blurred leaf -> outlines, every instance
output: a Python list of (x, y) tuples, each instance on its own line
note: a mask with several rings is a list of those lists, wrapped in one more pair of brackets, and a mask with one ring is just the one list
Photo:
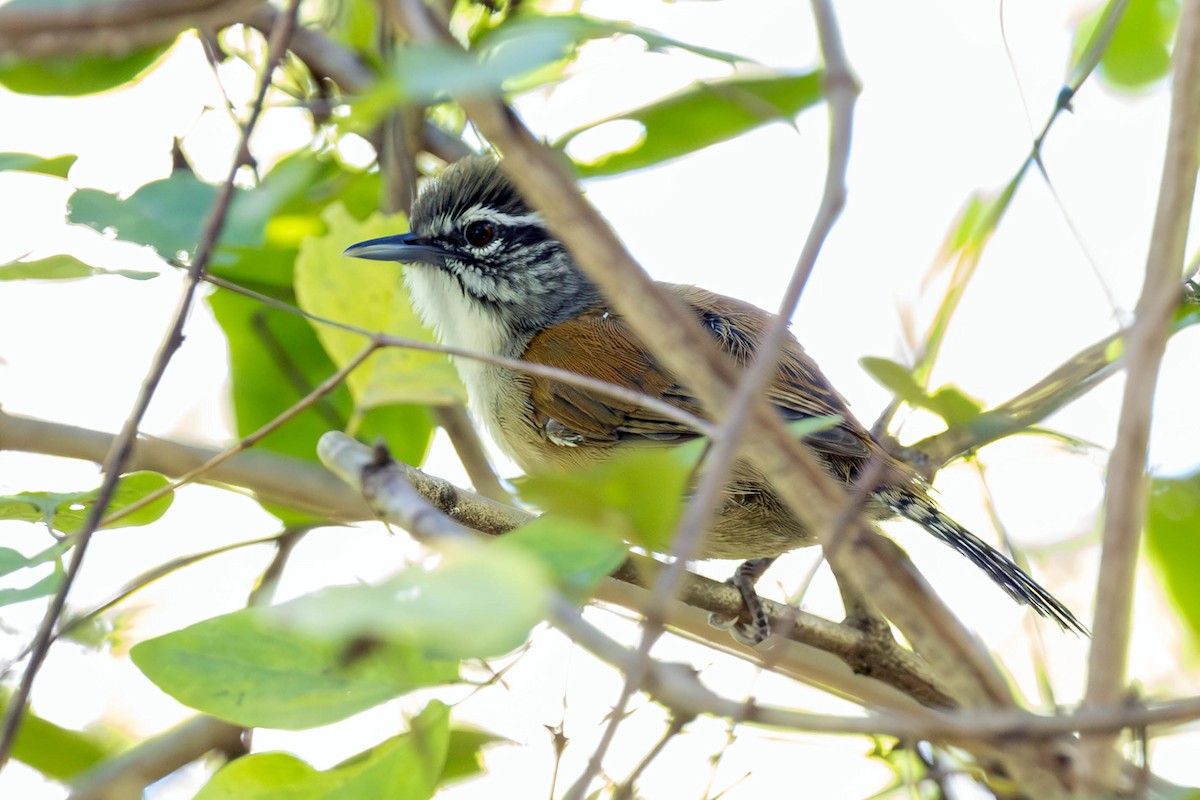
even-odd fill
[[(145, 185), (125, 199), (96, 189), (79, 189), (70, 197), (68, 217), (71, 222), (88, 226), (100, 232), (113, 231), (122, 239), (150, 246), (165, 258), (189, 257), (194, 251), (218, 192), (217, 187), (203, 182), (188, 170), (177, 170), (168, 177)], [(222, 233), (222, 243), (246, 245), (261, 244), (261, 232), (264, 220), (242, 211), (235, 198)]]
[[(62, 727), (33, 714), (27, 708), (22, 717), (21, 727), (16, 738), (12, 754), (15, 759), (56, 781), (66, 782), (114, 754), (116, 749), (99, 740), (95, 735)], [(6, 713), (10, 700), (10, 693), (6, 691), (0, 697), (0, 713)]]
[[(238, 436), (248, 435), (284, 412), (336, 371), (317, 338), (312, 326), (302, 317), (261, 305), (257, 300), (221, 290), (206, 299), (228, 340), (231, 369), (231, 393)], [(311, 461), (316, 460), (316, 442), (325, 431), (345, 429), (354, 417), (354, 401), (343, 385), (269, 435), (259, 445), (277, 452)], [(434, 422), (427, 408), (414, 405), (390, 405), (369, 410), (359, 421), (358, 434), (368, 440), (384, 435), (394, 456), (408, 464), (422, 464), (435, 431)]]
[[(0, 85), (15, 93), (42, 96), (80, 96), (102, 92), (133, 82), (158, 62), (171, 46), (170, 42), (138, 50), (119, 57), (97, 56), (63, 56), (34, 59), (16, 57), (10, 54), (0, 58)], [(13, 9), (18, 2), (11, 2), (6, 6)], [(24, 4), (34, 6), (34, 2)]]
[(48, 596), (54, 594), (61, 586), (63, 575), (61, 567), (57, 564), (55, 570), (50, 574), (25, 587), (17, 588), (6, 588), (0, 589), (0, 607)]
[(1194, 646), (1200, 646), (1200, 583), (1196, 579), (1196, 565), (1200, 563), (1200, 485), (1200, 471), (1178, 478), (1153, 478), (1149, 497), (1146, 534), (1147, 552), (1164, 586), (1189, 628)]
[(356, 102), (347, 126), (360, 132), (374, 127), (391, 109), (402, 103), (432, 103), (469, 95), (491, 95), (526, 90), (561, 77), (564, 67), (574, 58), (580, 46), (587, 41), (625, 35), (640, 37), (653, 50), (677, 48), (732, 64), (745, 60), (729, 53), (693, 45), (626, 23), (573, 14), (525, 14), (508, 18), (496, 28), (476, 18), (476, 38), (471, 52), (448, 46), (407, 46), (397, 51), (383, 81)]
[(685, 491), (706, 444), (704, 439), (681, 446), (634, 449), (580, 470), (556, 470), (532, 473), (519, 480), (518, 488), (521, 498), (551, 512), (586, 522), (640, 545), (659, 552), (668, 551), (681, 513)]
[(860, 359), (859, 364), (874, 379), (898, 398), (911, 406), (924, 407), (927, 397), (923, 388), (915, 381), (909, 368), (888, 359), (867, 356)]
[(483, 772), (481, 750), (488, 745), (497, 742), (510, 741), (485, 732), (467, 728), (451, 728), (447, 755), (442, 777), (443, 784), (472, 777)]
[(195, 800), (389, 800), (426, 800), (432, 797), (441, 780), (450, 739), (448, 707), (435, 699), (410, 724), (410, 732), (389, 739), (328, 770), (320, 771), (293, 756), (282, 753), (256, 753), (233, 760), (215, 774), (196, 796)]
[[(369, 330), (429, 342), (435, 339), (413, 311), (397, 266), (346, 258), (341, 252), (352, 243), (408, 230), (404, 215), (376, 215), (359, 224), (341, 205), (333, 205), (323, 215), (329, 234), (304, 241), (296, 265), (296, 297), (301, 308), (309, 313)], [(396, 403), (444, 404), (465, 402), (465, 393), (451, 364), (444, 356), (392, 347), (377, 352), (349, 376), (348, 386), (361, 410)], [(338, 366), (346, 363), (367, 343), (361, 335), (319, 324), (314, 327), (326, 351)]]
[[(977, 194), (970, 198), (955, 227), (948, 238), (940, 260), (954, 265), (948, 286), (927, 333), (917, 361), (912, 370), (912, 375), (918, 386), (924, 387), (927, 383), (946, 332), (963, 294), (973, 277), (985, 247), (1007, 210), (1032, 161), (1026, 160), (1004, 189), (992, 196)], [(930, 277), (937, 273), (936, 269), (931, 271)]]
[(859, 363), (874, 379), (911, 407), (926, 409), (943, 418), (948, 425), (966, 425), (979, 416), (983, 408), (982, 404), (953, 386), (943, 386), (932, 394), (927, 393), (918, 383), (912, 372), (901, 364), (880, 357), (863, 357)]
[[(359, 215), (365, 215), (378, 201), (379, 176), (346, 169), (332, 159), (300, 151), (280, 160), (254, 189), (236, 189), (210, 270), (219, 276), (240, 282), (290, 288), (292, 280), (291, 264), (301, 240), (324, 229), (319, 210), (341, 199)], [(69, 198), (69, 221), (103, 232), (113, 230), (121, 239), (150, 246), (165, 258), (192, 256), (219, 191), (217, 186), (203, 182), (188, 170), (176, 170), (167, 178), (148, 183), (126, 199), (94, 189), (79, 189)]]
[[(80, 530), (99, 492), (98, 488), (90, 491), (72, 493), (24, 492), (9, 496), (0, 496), (0, 519), (14, 519), (32, 522), (46, 522), (52, 529), (71, 535)], [(169, 480), (161, 474), (144, 471), (130, 473), (119, 479), (107, 509), (106, 515), (140, 500), (147, 495), (169, 484)], [(108, 526), (112, 528), (144, 525), (159, 519), (171, 505), (173, 494), (168, 494)]]
[(49, 158), (45, 158), (31, 154), (7, 152), (0, 154), (0, 171), (18, 171), (42, 174), (58, 177), (65, 178), (78, 157), (74, 155), (65, 155)]
[(948, 425), (965, 425), (980, 415), (983, 409), (982, 403), (968, 396), (956, 387), (950, 386), (942, 386), (928, 398), (928, 408), (936, 413), (946, 421)]
[(51, 280), (75, 279), (98, 275), (117, 275), (136, 280), (144, 280), (158, 277), (156, 272), (129, 270), (112, 270), (91, 266), (72, 256), (61, 254), (33, 261), (15, 261), (0, 266), (0, 280), (22, 280), (26, 279)]
[(129, 653), (135, 665), (157, 686), (183, 704), (238, 725), (298, 730), (333, 723), (417, 688), (457, 681), (458, 670), (456, 662), (432, 659), (413, 648), (381, 643), (361, 653), (349, 652), (350, 635), (329, 638), (313, 637), (277, 624), (275, 609), (255, 607), (216, 617), (135, 645)]
[(642, 134), (639, 140), (627, 149), (605, 155), (588, 162), (574, 161), (580, 177), (611, 175), (656, 164), (732, 138), (769, 122), (790, 120), (802, 110), (818, 103), (823, 97), (820, 71), (796, 75), (778, 75), (763, 77), (736, 77), (718, 81), (702, 82), (641, 108), (606, 118), (570, 131), (553, 144), (558, 149), (566, 151), (578, 136), (609, 124), (633, 122), (641, 126)]
[(592, 522), (551, 512), (543, 515), (498, 539), (495, 545), (502, 548), (517, 547), (540, 559), (564, 590), (578, 597), (588, 597), (598, 583), (622, 564), (627, 556), (625, 543), (609, 530)]
[(805, 417), (796, 421), (788, 423), (786, 426), (789, 432), (796, 438), (802, 439), (835, 427), (844, 421), (840, 415), (825, 415), (814, 417)]
[(509, 652), (525, 642), (531, 628), (544, 618), (551, 581), (540, 560), (519, 549), (488, 545), (483, 547), (444, 549), (442, 563), (430, 571), (413, 567), (380, 584), (331, 587), (269, 609), (272, 621), (315, 637), (327, 637), (331, 640), (360, 639), (390, 643), (430, 659), (488, 658)]
[(1170, 69), (1171, 55), (1180, 8), (1179, 0), (1129, 0), (1106, 45), (1097, 37), (1104, 29), (1105, 19), (1116, 11), (1119, 0), (1111, 0), (1085, 19), (1077, 27), (1073, 44), (1072, 73), (1086, 69), (1088, 60), (1094, 59), (1094, 47), (1105, 46), (1099, 60), (1100, 76), (1113, 87), (1128, 90), (1139, 90), (1165, 77)]

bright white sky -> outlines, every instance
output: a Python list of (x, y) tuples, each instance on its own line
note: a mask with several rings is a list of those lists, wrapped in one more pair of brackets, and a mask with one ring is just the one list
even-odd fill
[[(954, 217), (972, 192), (1002, 188), (1023, 159), (1032, 140), (1021, 93), (1039, 129), (1064, 80), (1074, 22), (1093, 8), (1088, 2), (1010, 2), (1002, 10), (1013, 62), (1006, 57), (996, 2), (838, 3), (847, 51), (864, 88), (857, 110), (847, 210), (829, 240), (794, 321), (794, 331), (867, 423), (889, 397), (856, 364), (865, 354), (904, 359), (906, 325), (922, 332), (939, 294), (940, 282), (923, 283)], [(1041, 178), (1027, 178), (963, 302), (934, 377), (992, 404), (1013, 395), (1128, 317), (1137, 298), (1156, 196), (1168, 107), (1165, 86), (1139, 96), (1116, 96), (1093, 79), (1050, 135), (1044, 159), (1080, 237), (1073, 236)], [(672, 164), (586, 186), (591, 197), (655, 278), (696, 283), (773, 309), (792, 268), (819, 198), (827, 153), (825, 112), (817, 110)], [(8, 283), (0, 294), (0, 395), (6, 410), (110, 431), (119, 428), (177, 299), (179, 283), (170, 273), (148, 283), (101, 277), (70, 284)], [(157, 71), (129, 90), (80, 101), (0, 96), (0, 151), (80, 154), (70, 184), (126, 192), (168, 172), (171, 135), (183, 135), (203, 174), (215, 180), (226, 171), (234, 134), (217, 92), (194, 42), (187, 42)], [(491, 778), (447, 792), (446, 797), (526, 796), (548, 796), (549, 747), (543, 726), (567, 719), (566, 782), (579, 771), (620, 684), (555, 634), (538, 634), (537, 645), (509, 675), (510, 693), (483, 692), (456, 713), (528, 747), (498, 748), (489, 758)], [(1020, 437), (984, 450), (990, 486), (1012, 536), (1032, 549), (1093, 530), (1106, 453), (1072, 454), (1042, 439)], [(592, 0), (586, 12), (631, 20), (683, 40), (747, 55), (773, 68), (810, 69), (818, 60), (807, 4), (780, 0), (682, 4)], [(533, 130), (548, 137), (727, 70), (686, 53), (646, 54), (633, 39), (588, 46), (571, 81), (520, 103)], [(103, 598), (130, 576), (175, 554), (269, 533), (274, 523), (251, 504), (212, 489), (182, 492), (169, 516), (154, 526), (101, 536), (73, 600), (79, 607)], [(801, 759), (811, 795), (835, 800), (868, 796), (887, 780), (883, 768), (864, 764), (865, 740), (766, 735), (748, 730), (730, 750), (714, 784), (719, 791), (752, 771), (726, 798), (769, 796), (794, 784)], [(51, 657), (35, 692), (37, 711), (65, 725), (83, 725), (101, 715), (144, 736), (185, 715), (126, 664), (60, 647)], [(38, 175), (0, 174), (0, 261), (67, 251), (101, 267), (154, 269), (154, 256), (57, 223), (70, 186)], [(201, 306), (146, 420), (148, 433), (218, 441), (227, 435), (223, 340)], [(237, 607), (268, 554), (216, 560), (145, 592), (130, 635), (140, 639)], [(950, 603), (998, 649), (1022, 641), (1022, 613), (953, 554), (907, 525), (892, 529)], [(374, 530), (312, 535), (294, 558), (281, 593), (288, 597), (323, 583), (378, 579), (413, 549)], [(1172, 341), (1160, 386), (1150, 461), (1168, 473), (1195, 467), (1200, 438), (1194, 419), (1196, 330)], [(259, 735), (255, 747), (291, 749), (326, 767), (370, 744), (418, 700), (394, 703), (325, 732)], [(1132, 671), (1148, 692), (1200, 690), (1196, 677), (1178, 676), (1177, 632), (1148, 621), (1163, 610), (1159, 589), (1146, 581)], [(709, 775), (697, 766), (725, 740), (721, 724), (701, 721), (644, 778), (646, 797), (700, 797)], [(743, 690), (816, 710), (846, 707), (681, 643), (668, 643), (662, 657), (699, 659), (709, 684), (733, 695)], [(94, 466), (0, 452), (0, 490), (87, 488), (97, 483)], [(1099, 445), (1111, 444), (1121, 382), (1116, 378), (1048, 423)], [(960, 464), (939, 475), (940, 498), (955, 516), (987, 537), (992, 535), (974, 469)], [(1097, 560), (1090, 547), (1053, 563), (1041, 576), (1087, 620)], [(1045, 631), (1058, 700), (1069, 704), (1081, 690), (1085, 644)], [(607, 767), (622, 775), (658, 735), (659, 710), (644, 705), (622, 731)], [(1200, 774), (1183, 736), (1157, 740), (1154, 767), (1166, 778), (1196, 784)], [(262, 152), (303, 144), (289, 111), (268, 113), (257, 141)], [(20, 633), (0, 638), (0, 657), (23, 643), (41, 608), (4, 608), (4, 623)], [(17, 768), (0, 775), (0, 796), (60, 797)], [(795, 586), (814, 558), (806, 552), (785, 559), (763, 586)], [(822, 573), (805, 606), (836, 614), (832, 582)], [(1036, 697), (1032, 661), (1017, 654), (1008, 665), (1023, 690)], [(461, 482), (461, 472), (441, 444), (428, 469)], [(39, 539), (18, 526), (0, 526), (6, 546), (33, 548)], [(249, 93), (249, 75), (233, 68), (224, 72), (235, 98)], [(904, 440), (934, 430), (932, 421), (915, 417), (900, 431)], [(155, 797), (189, 797), (186, 779), (155, 793)], [(597, 612), (592, 618), (614, 631), (629, 624)]]

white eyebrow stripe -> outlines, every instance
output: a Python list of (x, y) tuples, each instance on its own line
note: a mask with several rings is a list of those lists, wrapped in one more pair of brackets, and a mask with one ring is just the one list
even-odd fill
[(501, 212), (481, 204), (477, 204), (463, 212), (459, 219), (460, 224), (465, 224), (478, 219), (484, 219), (494, 221), (507, 226), (535, 225), (542, 228), (546, 227), (541, 214), (537, 212), (517, 215)]

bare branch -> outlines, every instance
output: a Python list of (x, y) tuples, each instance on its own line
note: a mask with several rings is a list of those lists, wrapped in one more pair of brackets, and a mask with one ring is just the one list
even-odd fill
[(114, 800), (142, 796), (142, 790), (173, 772), (215, 750), (230, 753), (242, 752), (242, 727), (209, 717), (194, 717), (167, 731), (143, 742), (117, 756), (107, 759), (74, 780), (68, 800)]
[[(1200, 156), (1195, 145), (1200, 136), (1200, 0), (1183, 3), (1176, 37), (1171, 112), (1157, 210), (1150, 243), (1142, 292), (1135, 310), (1136, 319), (1126, 339), (1128, 369), (1116, 442), (1109, 464), (1104, 511), (1103, 549), (1097, 587), (1093, 645), (1090, 652), (1086, 704), (1093, 706), (1112, 705), (1124, 694), (1131, 629), (1135, 569), (1146, 505), (1146, 462), (1153, 401), (1161, 361), (1175, 310)], [(1098, 737), (1087, 740), (1079, 773), (1098, 794), (1108, 795), (1120, 782), (1119, 759), (1113, 755), (1114, 738)]]
[(23, 718), (23, 711), (37, 674), (47, 654), (54, 631), (64, 609), (67, 597), (84, 559), (92, 536), (104, 514), (137, 438), (137, 430), (170, 360), (183, 341), (183, 332), (195, 294), (210, 257), (215, 248), (233, 197), (235, 179), (250, 135), (260, 115), (275, 66), (283, 58), (300, 0), (292, 0), (288, 13), (272, 33), (257, 92), (250, 114), (242, 131), (236, 155), (225, 182), (221, 186), (198, 243), (194, 262), (189, 270), (187, 282), (172, 321), (147, 373), (134, 406), (103, 464), (104, 478), (95, 500), (79, 533), (60, 587), (53, 597), (33, 640), (26, 669), (14, 693), (0, 733), (0, 767), (7, 763)]
[(0, 8), (0, 52), (31, 58), (85, 54), (121, 56), (143, 47), (170, 42), (183, 31), (195, 28), (220, 28), (233, 23), (261, 4), (262, 0), (119, 0), (115, 2), (101, 3), (9, 6)]

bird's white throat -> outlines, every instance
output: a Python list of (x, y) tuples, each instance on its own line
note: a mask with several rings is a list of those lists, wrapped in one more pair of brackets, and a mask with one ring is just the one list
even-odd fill
[[(514, 358), (519, 356), (527, 342), (518, 340), (508, 326), (484, 304), (467, 295), (454, 277), (440, 268), (422, 265), (405, 265), (404, 276), (413, 306), (425, 324), (433, 329), (439, 341), (444, 345), (484, 354)], [(471, 405), (477, 415), (498, 439), (496, 409), (505, 387), (512, 379), (512, 373), (504, 368), (461, 357), (451, 357), (466, 388)]]

